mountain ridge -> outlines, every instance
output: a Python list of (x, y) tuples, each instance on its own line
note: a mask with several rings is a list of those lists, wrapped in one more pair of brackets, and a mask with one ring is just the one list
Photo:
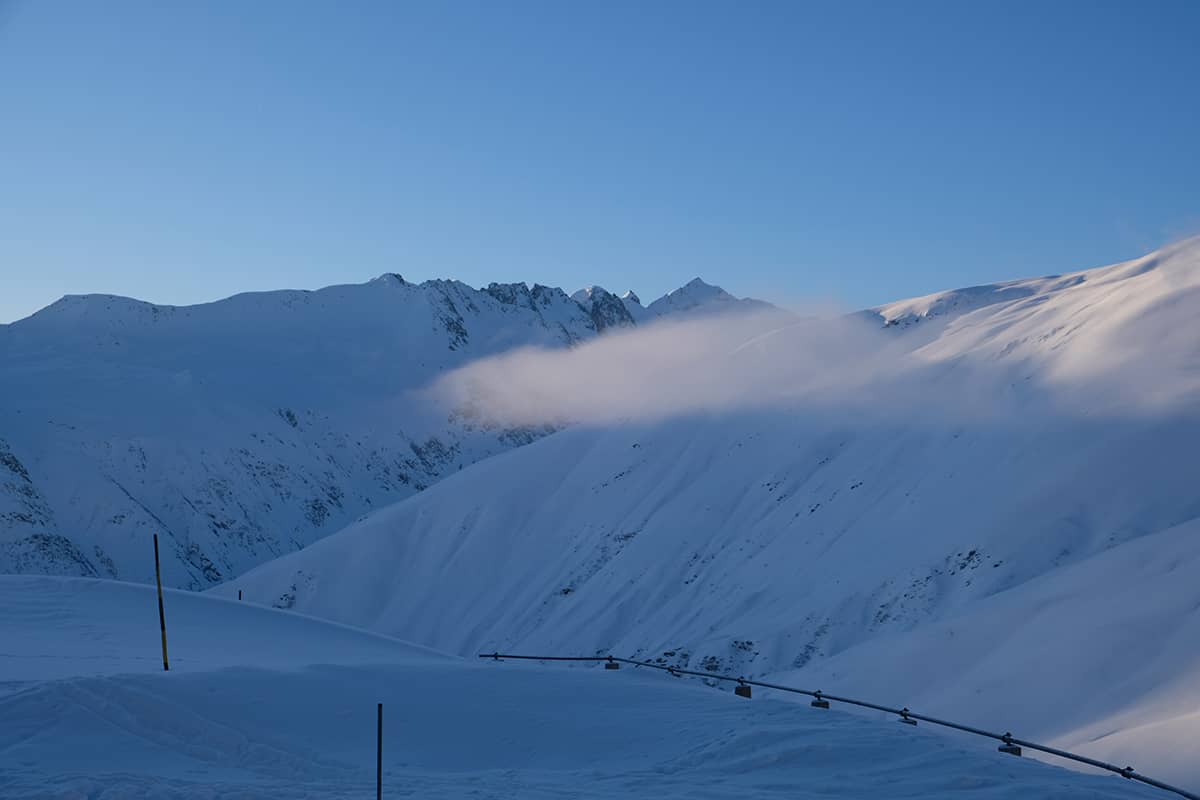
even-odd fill
[[(619, 297), (600, 285), (590, 285), (570, 294), (560, 288), (522, 281), (507, 283), (493, 282), (477, 288), (456, 279), (432, 278), (417, 282), (408, 281), (400, 273), (386, 272), (362, 282), (333, 284), (315, 289), (276, 289), (243, 291), (214, 300), (183, 304), (159, 303), (125, 295), (102, 292), (69, 293), (26, 316), (8, 323), (0, 323), (1, 329), (22, 323), (49, 312), (53, 314), (70, 307), (80, 308), (83, 303), (105, 303), (110, 311), (113, 303), (142, 308), (152, 313), (189, 311), (252, 298), (266, 299), (270, 298), (297, 301), (305, 297), (357, 287), (381, 286), (386, 287), (405, 287), (421, 289), (451, 287), (462, 290), (491, 293), (498, 299), (531, 296), (537, 297), (556, 296), (568, 297), (584, 306), (593, 291), (619, 299), (641, 304), (637, 294), (629, 290)], [(678, 289), (663, 295), (654, 302), (662, 301), (687, 290), (702, 287), (708, 295), (722, 303), (730, 301), (737, 303), (748, 300), (757, 306), (771, 306), (763, 301), (735, 297), (720, 287), (705, 282), (698, 276)]]
[(371, 281), (317, 289), (243, 293), (209, 303), (174, 307), (107, 294), (68, 295), (25, 319), (0, 327), (0, 384), (12, 389), (0, 394), (0, 571), (93, 575), (146, 581), (154, 577), (142, 551), (151, 531), (162, 534), (166, 584), (197, 589), (234, 576), (255, 563), (297, 549), (382, 504), (424, 489), (445, 474), (554, 430), (553, 424), (498, 426), (474, 409), (432, 407), (421, 389), (447, 370), (512, 348), (569, 348), (609, 330), (634, 325), (618, 299), (602, 290), (582, 306), (560, 289), (527, 283), (493, 283), (480, 289), (442, 278), (415, 284), (386, 272)]

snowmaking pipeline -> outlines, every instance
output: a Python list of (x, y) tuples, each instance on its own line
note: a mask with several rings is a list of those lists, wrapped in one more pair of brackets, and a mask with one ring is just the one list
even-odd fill
[(1200, 800), (1199, 795), (1157, 780), (1136, 771), (1130, 766), (1124, 767), (1015, 737), (1008, 733), (1001, 734), (913, 712), (906, 707), (899, 709), (850, 698), (739, 677), (689, 670), (643, 661), (612, 656), (539, 656), (493, 653), (479, 654), (479, 658), (498, 661), (506, 659), (540, 661), (587, 662), (604, 662), (607, 669), (616, 669), (621, 664), (664, 671), (676, 676), (690, 675), (717, 681), (735, 683), (738, 688), (746, 687), (743, 696), (749, 697), (749, 687), (754, 686), (813, 697), (812, 706), (828, 709), (830, 702), (838, 702), (897, 715), (900, 721), (915, 725), (919, 721), (956, 730), (1002, 742), (999, 751), (1020, 757), (1022, 747), (1111, 772), (1128, 779), (1140, 782), (1192, 800)]

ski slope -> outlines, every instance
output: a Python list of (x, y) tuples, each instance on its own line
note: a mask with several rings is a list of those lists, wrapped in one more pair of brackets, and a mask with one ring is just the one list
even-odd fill
[[(462, 654), (493, 649), (574, 654), (612, 653), (698, 669), (773, 678), (915, 708), (1134, 765), (1185, 785), (1200, 786), (1200, 766), (1181, 743), (1200, 736), (1200, 583), (1200, 501), (1196, 481), (1200, 434), (1200, 249), (1194, 241), (1123, 264), (1090, 271), (950, 292), (884, 307), (837, 323), (801, 322), (719, 345), (669, 351), (670, 329), (611, 336), (564, 354), (500, 356), (451, 375), (524, 422), (553, 407), (577, 417), (577, 426), (472, 466), (420, 495), (377, 512), (307, 549), (264, 565), (214, 591), (226, 596), (242, 587), (256, 599)], [(576, 374), (596, 376), (580, 393)]]
[(1142, 798), (1163, 796), (1115, 777), (1080, 774), (996, 753), (991, 745), (944, 737), (883, 718), (871, 719), (764, 697), (748, 701), (655, 674), (460, 661), (403, 642), (247, 603), (170, 590), (165, 597), (173, 670), (161, 672), (155, 594), (151, 587), (78, 578), (0, 576), (0, 796), (9, 798), (368, 798), (375, 789), (375, 703), (385, 703), (384, 797), (577, 798), (645, 797), (762, 798)]

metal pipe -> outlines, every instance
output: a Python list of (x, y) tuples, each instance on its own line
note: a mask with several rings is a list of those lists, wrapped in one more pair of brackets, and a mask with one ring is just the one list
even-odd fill
[(609, 656), (583, 657), (543, 656), (536, 656), (518, 655), (494, 653), (487, 653), (483, 654), (479, 654), (479, 658), (484, 658), (496, 660), (506, 659), (523, 660), (550, 661), (605, 661), (613, 658)]
[(549, 661), (568, 661), (591, 662), (612, 661), (669, 672), (673, 675), (690, 675), (718, 681), (732, 682), (809, 696), (897, 715), (903, 719), (917, 720), (1022, 747), (1112, 772), (1128, 779), (1137, 781), (1191, 800), (1200, 800), (1199, 795), (1146, 776), (1127, 766), (1122, 768), (1110, 763), (1014, 737), (1007, 733), (1001, 734), (913, 712), (905, 708), (898, 709), (861, 700), (739, 677), (684, 669), (645, 661), (611, 656), (587, 656), (575, 657), (502, 654), (480, 654), (479, 658)]

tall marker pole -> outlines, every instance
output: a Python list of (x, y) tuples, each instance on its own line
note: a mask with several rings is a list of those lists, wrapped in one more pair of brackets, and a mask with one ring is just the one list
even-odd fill
[(377, 711), (377, 800), (382, 800), (382, 752), (383, 730), (383, 704), (378, 702)]
[(158, 610), (159, 614), (162, 646), (163, 664), (164, 672), (169, 670), (165, 624), (165, 619), (158, 544), (158, 537), (155, 533), (153, 537), (154, 547), (156, 576), (158, 600)]

